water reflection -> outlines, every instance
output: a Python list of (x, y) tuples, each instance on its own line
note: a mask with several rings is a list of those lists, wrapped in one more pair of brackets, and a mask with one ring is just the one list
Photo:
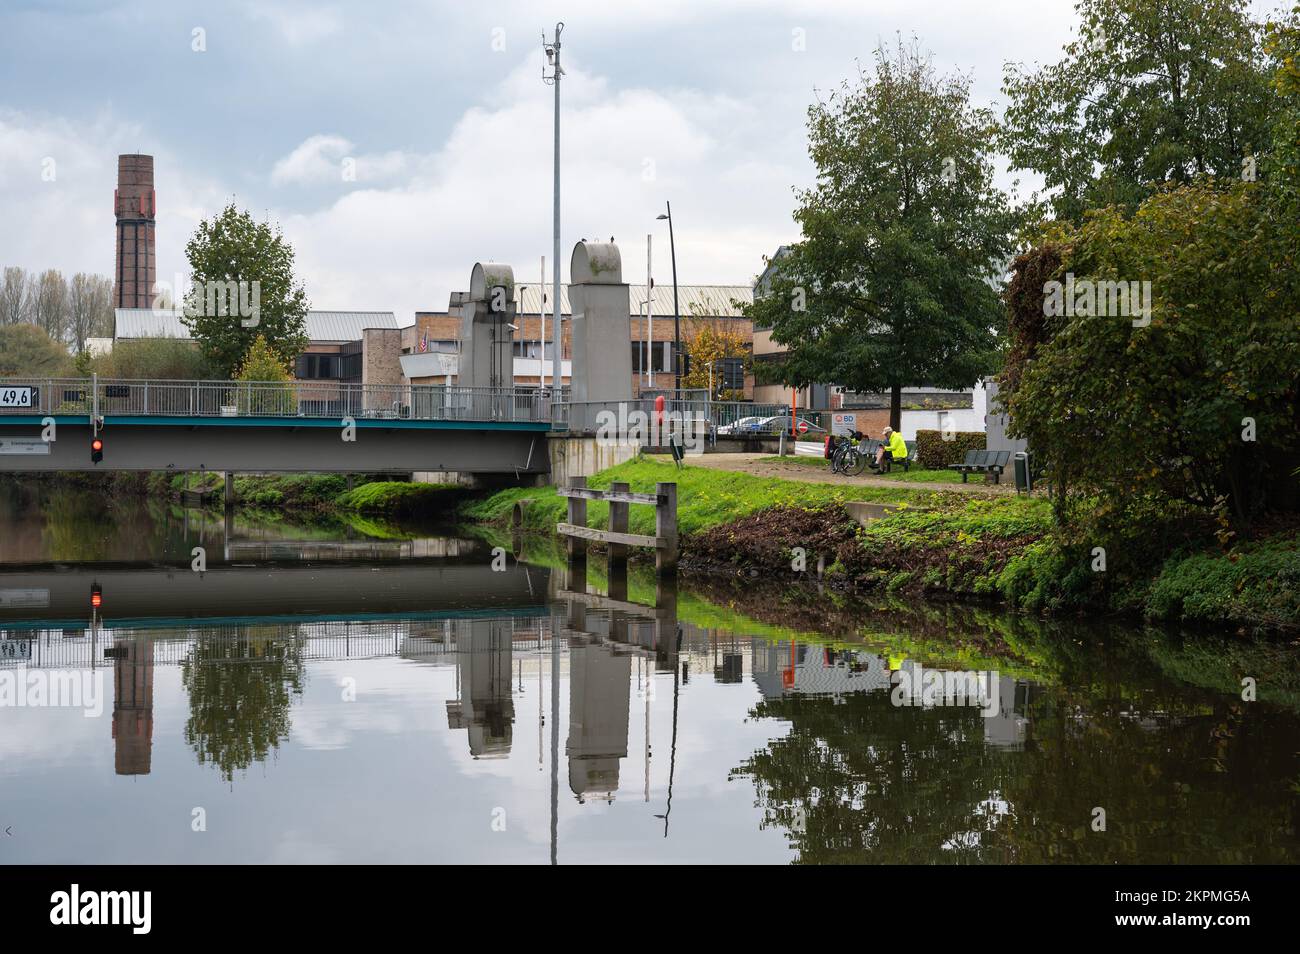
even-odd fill
[[(1282, 647), (1072, 623), (1059, 625), (948, 605), (862, 606), (763, 589), (685, 588), (538, 555), (494, 573), (488, 545), (447, 535), (417, 559), (371, 562), (321, 557), (298, 528), (268, 529), (257, 550), (192, 573), (183, 546), (195, 537), (176, 536), (177, 560), (131, 565), (28, 566), (0, 570), (0, 677), (98, 672), (113, 693), (102, 720), (59, 708), (0, 707), (0, 812), (31, 837), (6, 843), (7, 858), (22, 861), (503, 861), (1098, 862), (1293, 862), (1297, 860), (1300, 694), (1294, 653)], [(213, 808), (221, 838), (177, 838), (195, 804)], [(1262, 701), (1246, 705), (1234, 690), (1244, 673), (1258, 677)], [(1092, 810), (1106, 808), (1108, 831), (1091, 831)], [(118, 540), (95, 555), (131, 552)]]

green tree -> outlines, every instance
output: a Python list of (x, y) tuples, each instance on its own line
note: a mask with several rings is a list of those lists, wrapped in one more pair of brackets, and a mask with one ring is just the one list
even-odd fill
[(682, 377), (682, 387), (689, 389), (707, 389), (712, 379), (714, 387), (714, 396), (721, 400), (743, 400), (743, 389), (722, 389), (723, 366), (720, 362), (724, 359), (741, 359), (743, 368), (747, 371), (751, 362), (750, 350), (742, 334), (727, 322), (715, 321), (701, 316), (688, 321), (686, 349), (690, 356), (690, 372)]
[(65, 346), (53, 340), (43, 329), (32, 324), (0, 325), (0, 376), (55, 377), (71, 376), (73, 367), (72, 360)]
[(292, 381), (292, 376), (285, 362), (264, 337), (259, 334), (246, 353), (235, 376), (235, 380), (246, 382), (259, 382), (286, 383), (284, 387), (259, 387), (252, 385), (239, 389), (239, 403), (241, 413), (282, 415), (292, 413), (296, 405), (296, 399), (293, 389), (287, 383)]
[(769, 290), (745, 310), (758, 326), (771, 326), (773, 340), (788, 347), (777, 370), (783, 382), (794, 387), (830, 381), (862, 392), (890, 391), (892, 426), (900, 427), (902, 386), (925, 384), (957, 388), (970, 386), (996, 366), (996, 327), (1003, 320), (996, 289), (1018, 215), (1005, 195), (994, 187), (990, 144), (996, 124), (990, 111), (971, 107), (967, 76), (939, 77), (917, 47), (900, 43), (895, 51), (877, 50), (875, 71), (809, 109), (809, 149), (818, 172), (817, 186), (800, 192), (795, 216), (803, 235), (776, 269)]
[(1246, 14), (1247, 0), (1077, 0), (1078, 36), (1064, 47), (1061, 61), (1031, 70), (1016, 62), (1005, 65), (1003, 91), (1010, 101), (1004, 117), (1003, 147), (1014, 167), (1042, 174), (1056, 217), (1078, 221), (1087, 209), (1117, 203), (1133, 208), (1164, 182), (1189, 183), (1197, 176), (1240, 177), (1255, 156), (1267, 150), (1276, 104), (1260, 39), (1261, 27)]
[[(1268, 504), (1286, 505), (1295, 492), (1288, 476), (1300, 451), (1300, 294), (1293, 272), (1294, 225), (1275, 222), (1264, 183), (1206, 181), (1161, 192), (1142, 203), (1132, 216), (1115, 207), (1092, 213), (1082, 226), (1056, 225), (1048, 246), (1062, 255), (1057, 277), (1070, 273), (1077, 288), (1085, 281), (1150, 282), (1150, 320), (1077, 308), (1070, 314), (1013, 317), (1012, 326), (1031, 339), (1006, 402), (1013, 427), (1052, 469), (1060, 515), (1065, 493), (1102, 494), (1102, 509), (1136, 506), (1151, 495), (1230, 513), (1242, 523)], [(1019, 311), (1047, 310), (1031, 288), (1013, 302)], [(1016, 262), (1019, 269), (1034, 266), (1027, 257)], [(1042, 279), (1043, 270), (1035, 269), (1030, 285)]]
[(310, 306), (304, 289), (294, 275), (294, 251), (276, 226), (255, 222), (248, 212), (237, 210), (233, 202), (210, 220), (202, 221), (186, 248), (193, 286), (185, 297), (183, 321), (213, 366), (225, 377), (233, 373), (257, 336), (262, 336), (285, 363), (291, 362), (306, 347), (305, 318)]

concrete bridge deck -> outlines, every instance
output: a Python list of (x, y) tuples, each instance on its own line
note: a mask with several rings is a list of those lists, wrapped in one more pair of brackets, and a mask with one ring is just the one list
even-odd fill
[[(125, 470), (132, 471), (240, 471), (360, 473), (438, 471), (496, 474), (546, 472), (545, 434), (551, 429), (549, 398), (539, 392), (512, 388), (466, 388), (431, 386), (382, 386), (320, 382), (161, 381), (62, 379), (0, 379), (0, 472)], [(103, 441), (102, 460), (93, 461), (90, 443), (95, 435)]]

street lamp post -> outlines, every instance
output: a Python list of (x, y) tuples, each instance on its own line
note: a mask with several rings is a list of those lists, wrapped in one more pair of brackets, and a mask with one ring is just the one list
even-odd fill
[(678, 301), (678, 288), (675, 257), (675, 244), (670, 202), (666, 203), (667, 213), (656, 216), (658, 220), (667, 220), (670, 232), (670, 251), (672, 263), (674, 310), (674, 346), (673, 363), (675, 375), (675, 388), (678, 393), (676, 397), (680, 398), (681, 384), (681, 367), (680, 358), (681, 350), (680, 317)]
[(543, 69), (543, 80), (554, 85), (555, 92), (554, 111), (554, 193), (553, 222), (553, 325), (552, 382), (558, 396), (561, 384), (561, 301), (560, 288), (561, 274), (560, 191), (560, 79), (565, 74), (560, 64), (561, 34), (564, 26), (563, 22), (557, 22), (555, 29), (553, 43), (547, 44), (543, 33), (544, 50), (548, 61), (552, 68), (552, 75), (548, 78)]

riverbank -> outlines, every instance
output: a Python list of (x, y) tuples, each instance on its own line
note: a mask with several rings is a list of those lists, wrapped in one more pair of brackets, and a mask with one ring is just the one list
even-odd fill
[[(923, 482), (877, 481), (865, 486), (796, 481), (643, 458), (599, 473), (588, 484), (602, 489), (614, 481), (627, 482), (634, 491), (651, 491), (659, 480), (677, 482), (683, 571), (692, 575), (820, 582), (842, 592), (937, 597), (998, 604), (1045, 615), (1111, 614), (1164, 622), (1208, 626), (1240, 634), (1300, 634), (1300, 540), (1293, 525), (1279, 524), (1226, 548), (1192, 534), (1172, 535), (1165, 528), (1112, 553), (1109, 564), (1088, 541), (1066, 539), (1055, 526), (1046, 499), (937, 489)], [(461, 505), (463, 518), (505, 527), (518, 500), (527, 500), (523, 529), (550, 534), (566, 515), (566, 501), (551, 488), (511, 488)], [(899, 505), (882, 518), (860, 527), (844, 506), (854, 500)], [(652, 509), (633, 506), (629, 525), (633, 533), (653, 533)], [(608, 505), (591, 501), (587, 517), (591, 526), (607, 525)]]
[[(390, 480), (383, 476), (355, 476), (350, 483), (345, 474), (236, 474), (234, 483), (235, 505), (244, 509), (274, 513), (347, 513), (394, 518), (451, 517), (470, 491), (463, 486), (430, 484)], [(7, 475), (4, 479), (21, 484), (34, 484), (95, 490), (116, 497), (132, 497), (175, 502), (223, 502), (224, 480), (222, 473), (182, 474), (162, 472), (124, 472), (88, 473), (70, 472), (55, 474)]]

